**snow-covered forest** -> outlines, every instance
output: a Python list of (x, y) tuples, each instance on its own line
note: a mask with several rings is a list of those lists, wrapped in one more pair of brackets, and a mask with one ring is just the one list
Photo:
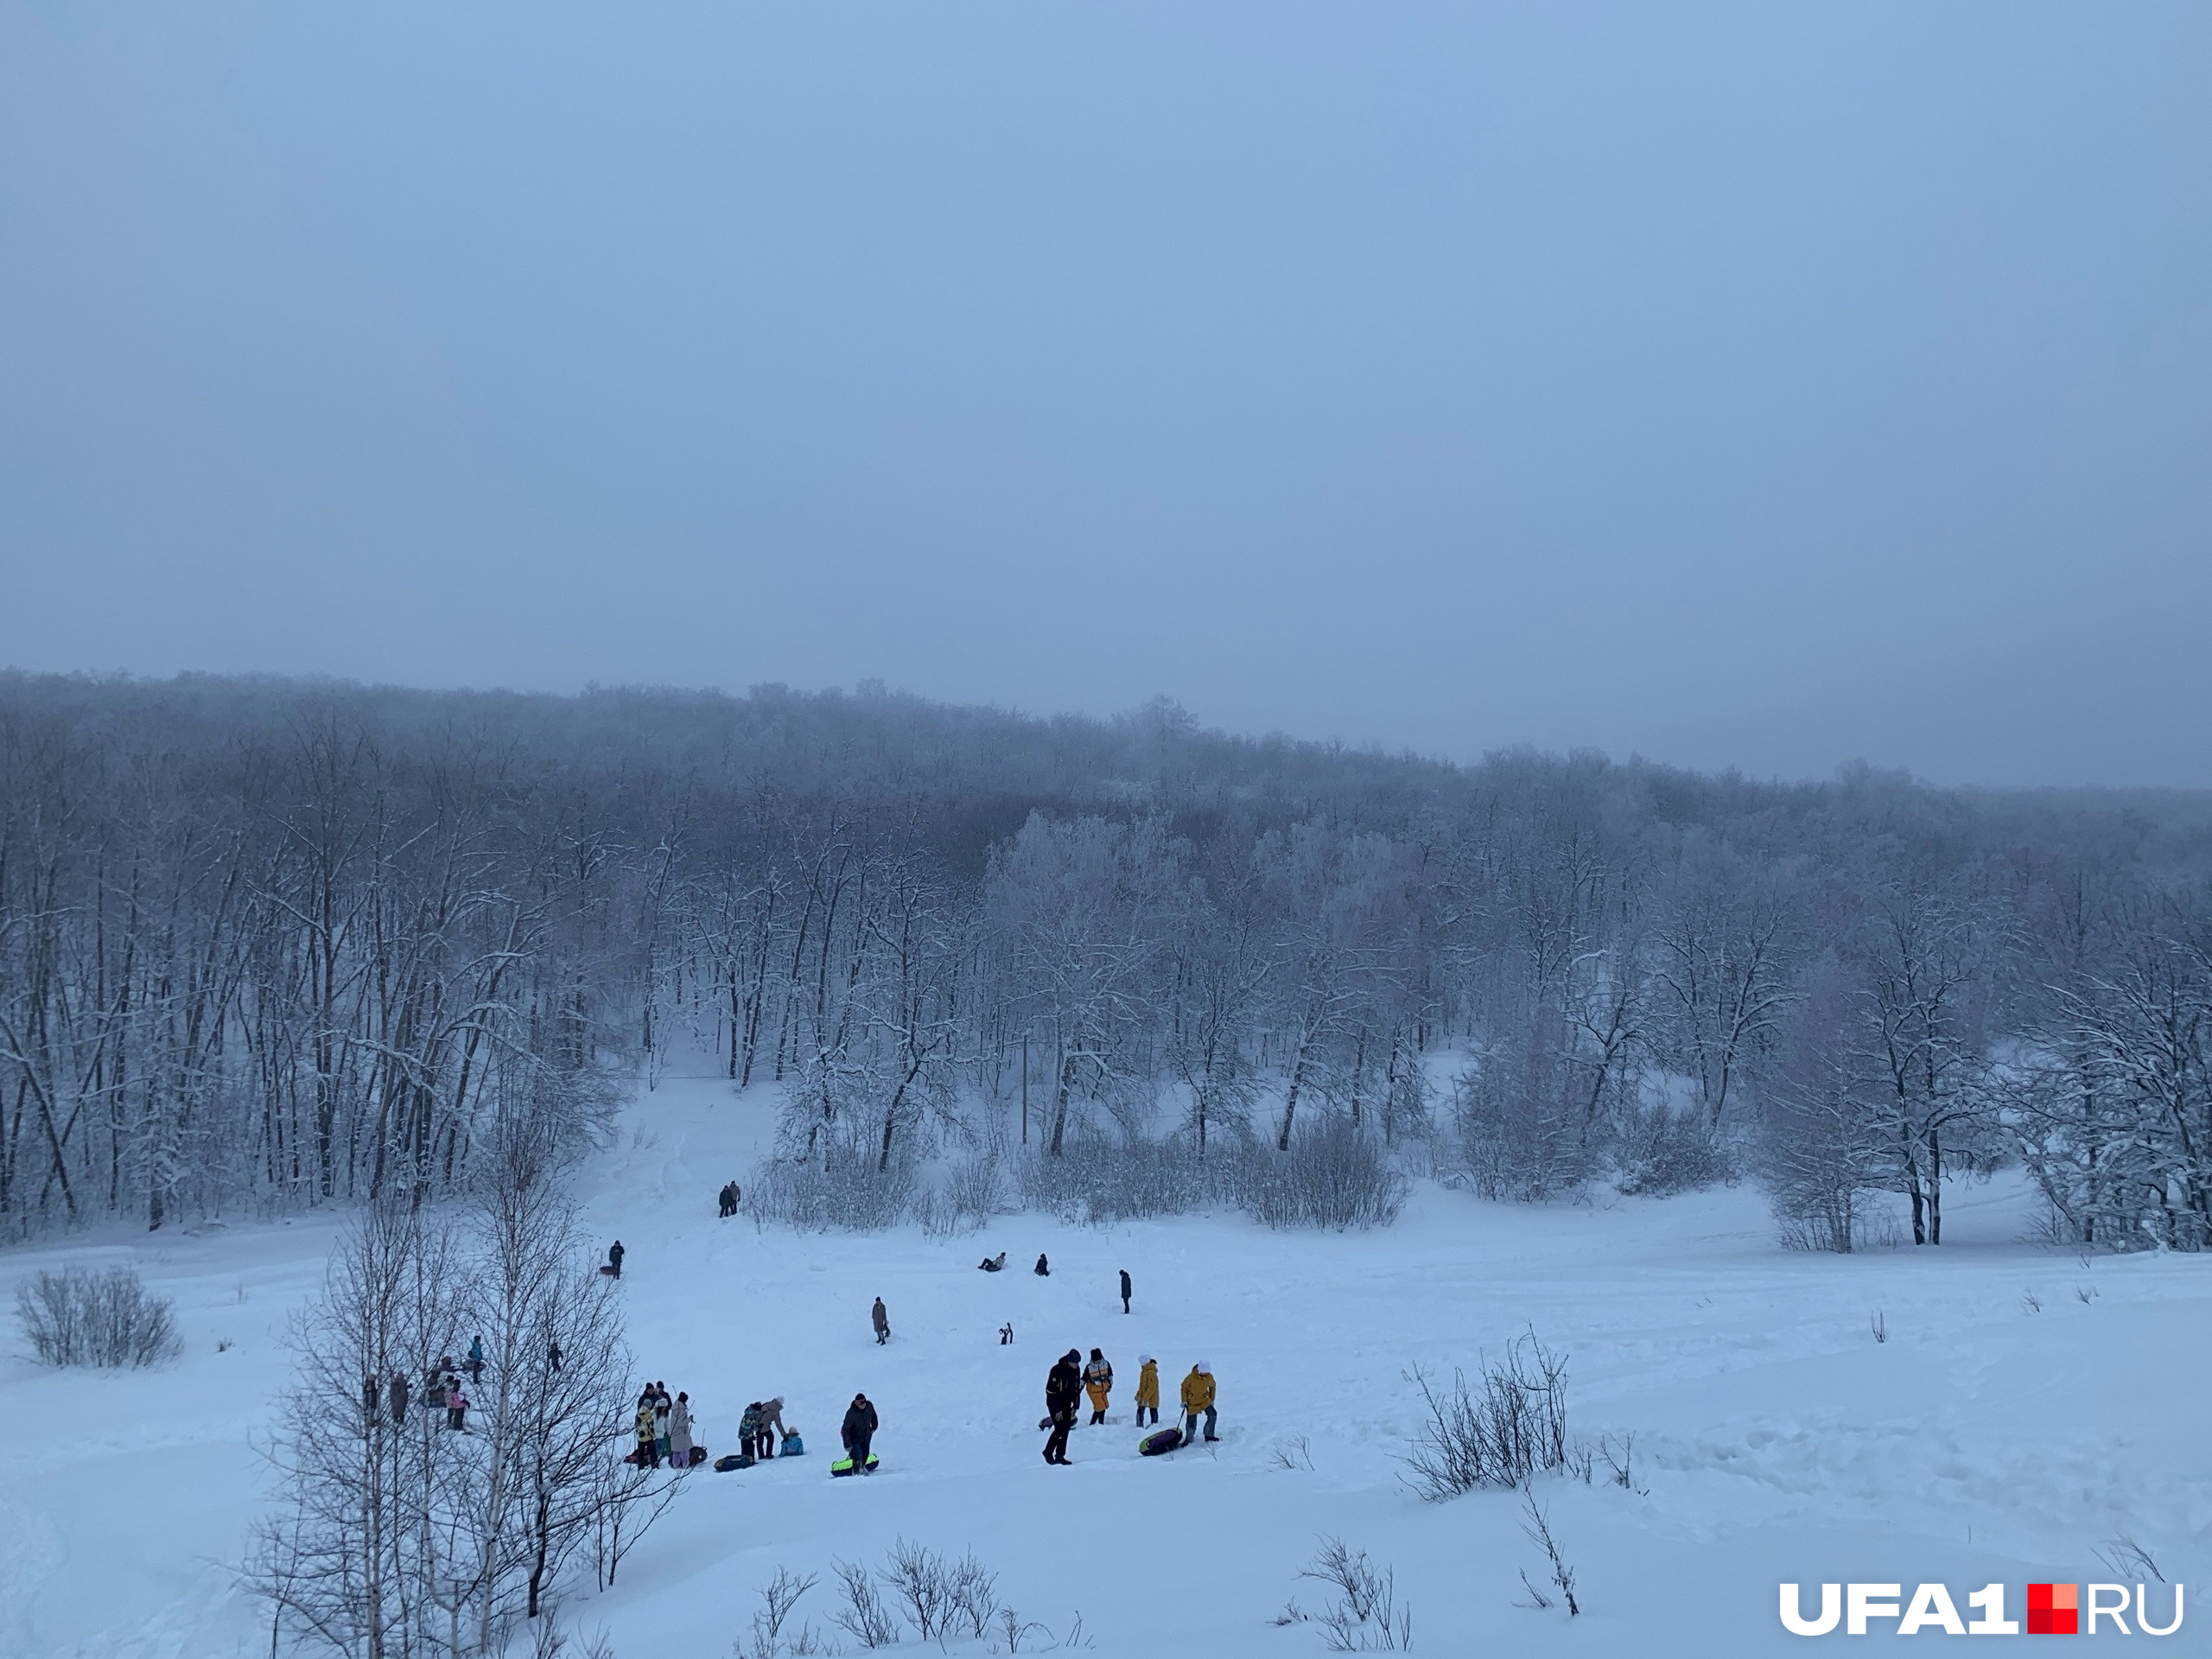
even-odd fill
[(1592, 756), (1503, 753), (1475, 766), (1206, 732), (1171, 704), (1102, 723), (940, 706), (889, 693), (598, 691), (575, 698), (392, 690), (259, 679), (143, 681), (0, 677), (0, 1231), (11, 1237), (115, 1217), (150, 1226), (455, 1189), (499, 1122), (600, 1135), (621, 1075), (702, 1052), (736, 1085), (782, 1083), (786, 1113), (762, 1198), (800, 1220), (861, 1224), (960, 1204), (1168, 1209), (1225, 1180), (1267, 1219), (1358, 1221), (1390, 1210), (1369, 1191), (1347, 1212), (1267, 1196), (1283, 1169), (1418, 1170), (1504, 1198), (1688, 1188), (1747, 1173), (1764, 1182), (1792, 1242), (1847, 1249), (1862, 1236), (1875, 1192), (1904, 1195), (1913, 1242), (1941, 1243), (1945, 1197), (1961, 1178), (2023, 1163), (2047, 1200), (2055, 1236), (2117, 1248), (2212, 1243), (2212, 810), (2189, 795), (1952, 792), (1861, 767), (1826, 783), (1765, 784)]

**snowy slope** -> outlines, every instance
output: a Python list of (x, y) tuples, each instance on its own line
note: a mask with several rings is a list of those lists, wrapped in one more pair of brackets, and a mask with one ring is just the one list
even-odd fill
[[(715, 1218), (714, 1189), (749, 1166), (773, 1109), (764, 1090), (737, 1101), (719, 1080), (671, 1078), (636, 1103), (624, 1142), (591, 1176), (593, 1223), (625, 1241), (631, 1340), (648, 1373), (692, 1394), (708, 1446), (729, 1450), (745, 1401), (780, 1392), (812, 1455), (746, 1473), (698, 1475), (609, 1593), (572, 1608), (630, 1659), (725, 1655), (772, 1572), (880, 1554), (898, 1535), (982, 1557), (1023, 1614), (1065, 1632), (1077, 1611), (1098, 1654), (1313, 1655), (1325, 1650), (1314, 1626), (1270, 1621), (1321, 1596), (1296, 1575), (1327, 1533), (1394, 1567), (1421, 1652), (1677, 1655), (1789, 1651), (1774, 1611), (1777, 1580), (2075, 1580), (2108, 1578), (2092, 1551), (2126, 1531), (2176, 1576), (2204, 1581), (2212, 1565), (2212, 1433), (2202, 1405), (2212, 1358), (2212, 1263), (2183, 1258), (2078, 1258), (2025, 1243), (2026, 1204), (2009, 1185), (1959, 1196), (1944, 1248), (1834, 1259), (1782, 1253), (1752, 1191), (1530, 1211), (1425, 1187), (1389, 1232), (1346, 1237), (1272, 1235), (1241, 1217), (1198, 1217), (1088, 1230), (1017, 1217), (969, 1238), (801, 1236)], [(167, 1370), (124, 1377), (42, 1371), (9, 1348), (0, 1378), (0, 1655), (228, 1656), (267, 1651), (266, 1626), (228, 1579), (258, 1503), (253, 1441), (282, 1374), (284, 1317), (313, 1291), (337, 1222), (321, 1219), (154, 1241), (127, 1236), (0, 1256), (0, 1297), (25, 1273), (64, 1258), (135, 1261), (179, 1306), (189, 1352)], [(1541, 1581), (1511, 1494), (1424, 1504), (1400, 1482), (1398, 1457), (1419, 1419), (1408, 1367), (1448, 1374), (1529, 1328), (1573, 1357), (1572, 1431), (1636, 1435), (1642, 1494), (1553, 1479), (1544, 1493), (1580, 1579), (1583, 1617), (1521, 1607), (1520, 1567)], [(1210, 1360), (1221, 1382), (1223, 1443), (1155, 1461), (1135, 1458), (1128, 1401), (1140, 1349), (1159, 1355), (1166, 1395), (1195, 1358)], [(1046, 1467), (1034, 1427), (1052, 1357), (1096, 1344), (1121, 1375), (1110, 1426), (1077, 1431), (1072, 1470)], [(878, 1403), (885, 1474), (868, 1482), (826, 1478), (837, 1414), (856, 1389)], [(874, 1344), (867, 1311), (878, 1294), (889, 1306), (894, 1340)], [(1136, 1313), (1121, 1314), (1114, 1278), (1124, 1266), (1136, 1279)], [(1010, 1271), (981, 1274), (977, 1257), (1004, 1248)], [(801, 1611), (825, 1625), (830, 1599), (819, 1589)], [(1311, 1470), (1277, 1461), (1303, 1435)], [(1025, 1270), (1040, 1249), (1053, 1260), (1049, 1281)]]

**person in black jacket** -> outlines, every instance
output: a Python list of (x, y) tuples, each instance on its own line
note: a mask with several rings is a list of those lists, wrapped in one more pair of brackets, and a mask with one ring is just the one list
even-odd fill
[(858, 1471), (864, 1474), (871, 1472), (868, 1464), (872, 1438), (880, 1425), (876, 1410), (864, 1394), (856, 1394), (842, 1422), (841, 1437), (848, 1454)]
[(1038, 1276), (1049, 1276), (1050, 1270), (1046, 1255), (1040, 1252), (1033, 1272)]
[(618, 1238), (612, 1245), (608, 1252), (608, 1265), (611, 1270), (611, 1276), (617, 1279), (620, 1277), (625, 1249)]
[(1077, 1417), (1081, 1386), (1080, 1376), (1081, 1357), (1078, 1351), (1071, 1349), (1053, 1365), (1046, 1379), (1046, 1399), (1050, 1433), (1042, 1455), (1048, 1465), (1068, 1465), (1071, 1461), (1066, 1455), (1068, 1438)]
[(391, 1376), (389, 1390), (391, 1420), (395, 1427), (403, 1425), (410, 1401), (410, 1386), (404, 1373), (396, 1370)]
[(1125, 1314), (1129, 1313), (1133, 1287), (1131, 1276), (1127, 1269), (1121, 1269), (1119, 1274), (1121, 1299), (1122, 1302)]

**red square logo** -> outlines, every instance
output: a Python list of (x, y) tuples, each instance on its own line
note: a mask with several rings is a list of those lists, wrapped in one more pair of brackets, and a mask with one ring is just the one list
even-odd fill
[(2079, 1605), (2078, 1586), (2074, 1584), (2031, 1584), (2026, 1586), (2027, 1634), (2079, 1634)]

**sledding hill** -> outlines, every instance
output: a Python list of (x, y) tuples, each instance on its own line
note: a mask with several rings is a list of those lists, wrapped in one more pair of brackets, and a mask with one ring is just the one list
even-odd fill
[[(748, 1167), (772, 1114), (766, 1090), (736, 1101), (720, 1080), (669, 1078), (631, 1106), (622, 1143), (590, 1175), (593, 1223), (624, 1243), (631, 1340), (647, 1373), (692, 1395), (705, 1444), (728, 1450), (746, 1400), (779, 1393), (810, 1454), (744, 1473), (699, 1473), (606, 1596), (570, 1603), (579, 1626), (605, 1626), (624, 1659), (723, 1656), (778, 1566), (826, 1575), (800, 1611), (827, 1630), (832, 1560), (877, 1560), (898, 1536), (981, 1558), (1020, 1614), (1065, 1636), (1076, 1618), (1099, 1654), (1320, 1654), (1315, 1625), (1271, 1622), (1325, 1598), (1299, 1573), (1327, 1534), (1394, 1567), (1421, 1651), (1707, 1655), (1785, 1650), (1773, 1607), (1777, 1580), (1944, 1580), (1955, 1587), (2110, 1577), (2091, 1552), (2126, 1531), (2178, 1580), (2212, 1569), (2211, 1441), (2198, 1391), (2212, 1364), (2212, 1265), (2193, 1258), (2078, 1258), (2022, 1243), (2025, 1207), (2011, 1187), (1961, 1198), (1942, 1249), (1832, 1258), (1780, 1253), (1753, 1192), (1548, 1209), (1508, 1208), (1423, 1187), (1398, 1226), (1378, 1235), (1281, 1236), (1238, 1217), (1185, 1218), (1094, 1230), (1012, 1217), (976, 1236), (802, 1236), (715, 1217), (715, 1189)], [(225, 1656), (267, 1651), (267, 1625), (229, 1580), (258, 1503), (255, 1443), (284, 1368), (284, 1319), (312, 1293), (337, 1220), (86, 1240), (0, 1257), (0, 1291), (57, 1260), (132, 1261), (178, 1306), (188, 1351), (173, 1368), (125, 1376), (42, 1371), (10, 1347), (0, 1384), (0, 1651), (15, 1655)], [(1578, 1578), (1582, 1617), (1522, 1608), (1519, 1569), (1543, 1582), (1510, 1493), (1426, 1504), (1403, 1485), (1398, 1458), (1421, 1423), (1410, 1367), (1446, 1376), (1529, 1328), (1572, 1357), (1571, 1433), (1635, 1435), (1637, 1491), (1554, 1478), (1539, 1489)], [(1198, 1358), (1220, 1379), (1222, 1442), (1141, 1462), (1128, 1404), (1140, 1350), (1159, 1356), (1166, 1395)], [(1096, 1344), (1120, 1373), (1110, 1425), (1076, 1431), (1071, 1469), (1046, 1468), (1035, 1426), (1050, 1359)], [(884, 1473), (870, 1482), (828, 1479), (838, 1413), (857, 1389), (878, 1403)], [(875, 1344), (868, 1309), (881, 1295), (893, 1339)], [(1134, 1274), (1135, 1313), (1121, 1313), (1115, 1275)], [(1004, 1248), (1010, 1270), (985, 1275), (976, 1261)]]

